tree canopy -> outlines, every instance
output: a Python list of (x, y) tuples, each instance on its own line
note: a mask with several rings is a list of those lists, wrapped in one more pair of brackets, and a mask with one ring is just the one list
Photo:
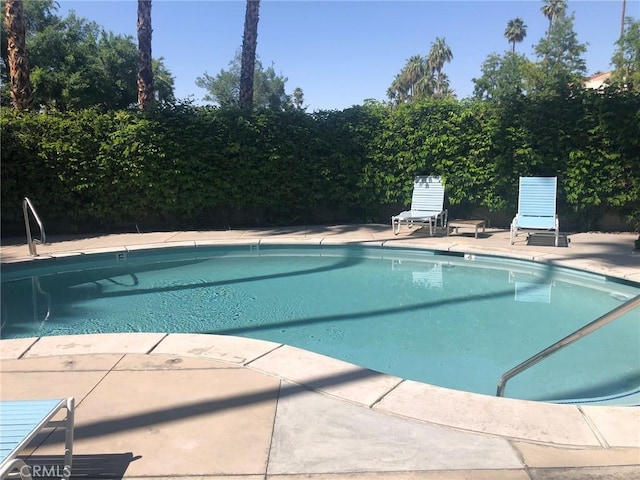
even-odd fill
[[(229, 64), (229, 70), (221, 69), (217, 75), (213, 76), (206, 72), (196, 79), (196, 86), (203, 88), (207, 92), (202, 99), (207, 102), (212, 102), (222, 107), (240, 107), (241, 50), (238, 49), (234, 58)], [(291, 95), (286, 93), (285, 86), (288, 79), (280, 74), (276, 74), (273, 64), (265, 69), (260, 60), (256, 56), (253, 91), (253, 106), (257, 108), (281, 111), (295, 108)], [(297, 98), (303, 98), (301, 89)]]
[(387, 97), (393, 102), (397, 104), (411, 102), (433, 97), (448, 98), (454, 98), (454, 93), (450, 88), (449, 80), (446, 74), (442, 71), (445, 64), (453, 60), (453, 54), (445, 39), (439, 37), (431, 44), (431, 48), (426, 56), (416, 55), (410, 57), (404, 67), (395, 77), (387, 92)]
[(473, 79), (474, 85), (474, 98), (481, 100), (488, 100), (501, 101), (525, 93), (527, 89), (526, 78), (526, 72), (529, 67), (530, 63), (523, 55), (510, 51), (502, 55), (495, 53), (489, 55), (481, 67), (482, 76)]
[[(33, 89), (34, 106), (46, 110), (63, 110), (97, 107), (102, 110), (124, 109), (137, 103), (138, 50), (133, 37), (114, 34), (105, 30), (96, 23), (77, 16), (71, 11), (64, 19), (56, 14), (58, 7), (52, 0), (24, 1), (27, 29), (26, 38)], [(159, 102), (175, 101), (173, 91), (174, 79), (161, 58), (152, 61), (156, 79), (155, 94)], [(1, 93), (4, 102), (8, 95), (6, 84), (7, 76), (6, 40), (3, 26), (2, 62), (0, 66), (0, 75), (3, 85)]]
[(617, 49), (612, 59), (612, 64), (614, 67), (609, 83), (621, 86), (624, 90), (640, 92), (640, 20), (634, 21), (632, 17), (626, 17), (624, 33), (616, 43)]
[(566, 15), (566, 6), (564, 0), (545, 0), (541, 11), (550, 21), (547, 33), (534, 47), (535, 61), (529, 60), (526, 56), (515, 53), (515, 43), (522, 40), (526, 34), (526, 26), (520, 17), (510, 21), (504, 34), (512, 45), (511, 50), (501, 55), (495, 52), (489, 55), (481, 67), (482, 76), (474, 79), (474, 98), (487, 100), (502, 101), (523, 94), (529, 94), (545, 96), (554, 95), (564, 96), (570, 89), (579, 88), (586, 73), (586, 63), (582, 55), (586, 52), (586, 45), (579, 42), (574, 27), (574, 15)]
[(533, 78), (532, 85), (535, 91), (545, 93), (563, 91), (569, 86), (580, 84), (586, 74), (586, 62), (583, 56), (587, 49), (586, 45), (579, 42), (574, 27), (574, 15), (567, 16), (563, 14), (554, 18), (546, 37), (540, 40), (534, 48), (538, 60), (532, 73)]
[(524, 19), (517, 17), (508, 22), (507, 27), (504, 33), (505, 38), (512, 44), (512, 52), (515, 52), (515, 47), (516, 43), (522, 42), (526, 36), (526, 31), (527, 27), (524, 23)]

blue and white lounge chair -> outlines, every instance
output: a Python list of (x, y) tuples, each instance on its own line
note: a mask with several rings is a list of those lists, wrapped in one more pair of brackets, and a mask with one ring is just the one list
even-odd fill
[(522, 231), (528, 234), (537, 231), (553, 231), (555, 235), (555, 246), (559, 245), (559, 222), (556, 210), (557, 188), (557, 177), (520, 177), (518, 211), (511, 224), (510, 243), (513, 245), (518, 234)]
[(403, 222), (410, 228), (416, 223), (429, 225), (429, 229), (430, 235), (433, 235), (434, 227), (437, 227), (438, 220), (440, 220), (440, 224), (444, 229), (447, 219), (447, 210), (444, 209), (444, 196), (445, 190), (440, 177), (428, 176), (418, 176), (415, 177), (410, 210), (404, 211), (397, 215), (391, 218), (393, 231), (396, 235), (400, 232), (400, 228)]
[[(17, 478), (31, 480), (31, 474), (29, 466), (21, 459), (17, 458), (21, 452), (37, 435), (43, 428), (60, 427), (65, 427), (65, 465), (60, 471), (65, 479), (69, 479), (72, 464), (75, 402), (73, 396), (66, 399), (44, 400), (9, 401), (0, 401), (0, 479)], [(61, 410), (66, 410), (66, 419), (58, 421), (52, 420)]]

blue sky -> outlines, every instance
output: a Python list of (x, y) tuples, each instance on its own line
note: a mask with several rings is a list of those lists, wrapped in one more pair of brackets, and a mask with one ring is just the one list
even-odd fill
[[(502, 53), (510, 47), (503, 34), (508, 21), (521, 16), (528, 28), (525, 40), (515, 48), (534, 60), (533, 46), (545, 35), (548, 22), (541, 12), (542, 0), (482, 0), (412, 1), (264, 0), (261, 2), (257, 54), (265, 67), (273, 63), (275, 70), (288, 78), (286, 89), (290, 94), (296, 86), (303, 89), (308, 112), (320, 109), (341, 109), (360, 104), (366, 99), (386, 100), (386, 89), (411, 55), (426, 55), (435, 37), (444, 37), (453, 54), (453, 61), (443, 67), (459, 99), (470, 96), (473, 90), (473, 78), (481, 75), (481, 63), (493, 52)], [(175, 93), (178, 98), (191, 98), (199, 103), (205, 92), (195, 85), (196, 78), (206, 72), (213, 75), (226, 68), (242, 42), (245, 7), (245, 0), (152, 0), (153, 57), (162, 57), (175, 79)], [(609, 70), (615, 42), (619, 36), (623, 0), (568, 0), (568, 12), (575, 12), (575, 28), (579, 41), (588, 44), (585, 57), (589, 74)], [(59, 14), (64, 15), (71, 10), (115, 33), (136, 36), (137, 4), (136, 0), (59, 0)], [(626, 16), (640, 17), (640, 0), (627, 0)]]

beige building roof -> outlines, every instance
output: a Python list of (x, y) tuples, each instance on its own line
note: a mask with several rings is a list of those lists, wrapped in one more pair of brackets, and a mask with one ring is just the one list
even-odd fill
[(585, 88), (598, 89), (602, 88), (607, 81), (608, 81), (612, 74), (612, 72), (607, 72), (603, 73), (600, 73), (593, 75), (584, 81), (583, 84)]

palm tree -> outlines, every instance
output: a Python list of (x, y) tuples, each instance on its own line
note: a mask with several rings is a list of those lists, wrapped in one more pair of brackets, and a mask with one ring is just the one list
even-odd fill
[(401, 74), (402, 79), (405, 83), (408, 95), (411, 99), (415, 99), (415, 97), (419, 96), (420, 84), (423, 83), (423, 78), (428, 75), (428, 69), (424, 58), (419, 55), (415, 55), (410, 57), (402, 71)]
[(432, 73), (428, 65), (427, 59), (419, 55), (414, 55), (408, 59), (406, 64), (394, 80), (387, 92), (387, 96), (398, 103), (403, 103), (418, 100), (430, 96), (433, 92), (433, 80)]
[(554, 20), (561, 16), (565, 13), (567, 7), (566, 0), (543, 0), (544, 4), (541, 8), (541, 11), (545, 17), (549, 20), (549, 31)]
[(26, 110), (31, 107), (33, 100), (32, 92), (26, 47), (26, 27), (22, 0), (6, 0), (5, 9), (5, 27), (7, 38), (7, 47), (11, 100), (13, 105), (16, 110)]
[(253, 105), (253, 99), (255, 64), (256, 54), (260, 0), (247, 0), (246, 5), (244, 32), (242, 49), (239, 99), (240, 107), (244, 109), (251, 109)]
[(509, 20), (507, 27), (504, 33), (504, 35), (507, 39), (512, 45), (512, 52), (515, 52), (515, 47), (516, 43), (522, 42), (526, 36), (526, 31), (527, 27), (524, 23), (523, 19), (519, 17), (514, 18), (516, 19)]
[(137, 23), (138, 43), (138, 75), (137, 79), (138, 97), (138, 106), (141, 111), (148, 111), (153, 104), (154, 98), (154, 77), (152, 67), (152, 56), (151, 51), (152, 35), (151, 14), (152, 0), (138, 0), (138, 19)]
[(449, 79), (447, 75), (443, 73), (441, 77), (441, 88), (440, 95), (441, 97), (450, 98), (455, 98), (455, 91), (450, 87), (450, 83)]
[[(435, 85), (435, 81), (433, 71), (429, 68), (428, 63), (426, 58), (422, 57), (421, 62), (412, 86), (412, 100), (417, 100), (426, 98), (434, 95)], [(409, 68), (415, 68), (414, 66)]]
[(436, 74), (436, 79), (434, 95), (437, 96), (441, 96), (442, 92), (443, 84), (442, 69), (445, 63), (450, 62), (453, 58), (453, 57), (450, 47), (446, 43), (444, 38), (437, 37), (435, 41), (433, 42), (427, 58), (428, 65)]
[(303, 91), (300, 87), (296, 87), (293, 92), (292, 94), (294, 107), (298, 110), (302, 110), (306, 107), (303, 106), (304, 102), (304, 95)]
[(391, 85), (387, 90), (387, 97), (391, 100), (398, 104), (402, 103), (407, 102), (409, 97), (408, 93), (408, 89), (405, 82), (403, 78), (402, 71), (396, 75)]

